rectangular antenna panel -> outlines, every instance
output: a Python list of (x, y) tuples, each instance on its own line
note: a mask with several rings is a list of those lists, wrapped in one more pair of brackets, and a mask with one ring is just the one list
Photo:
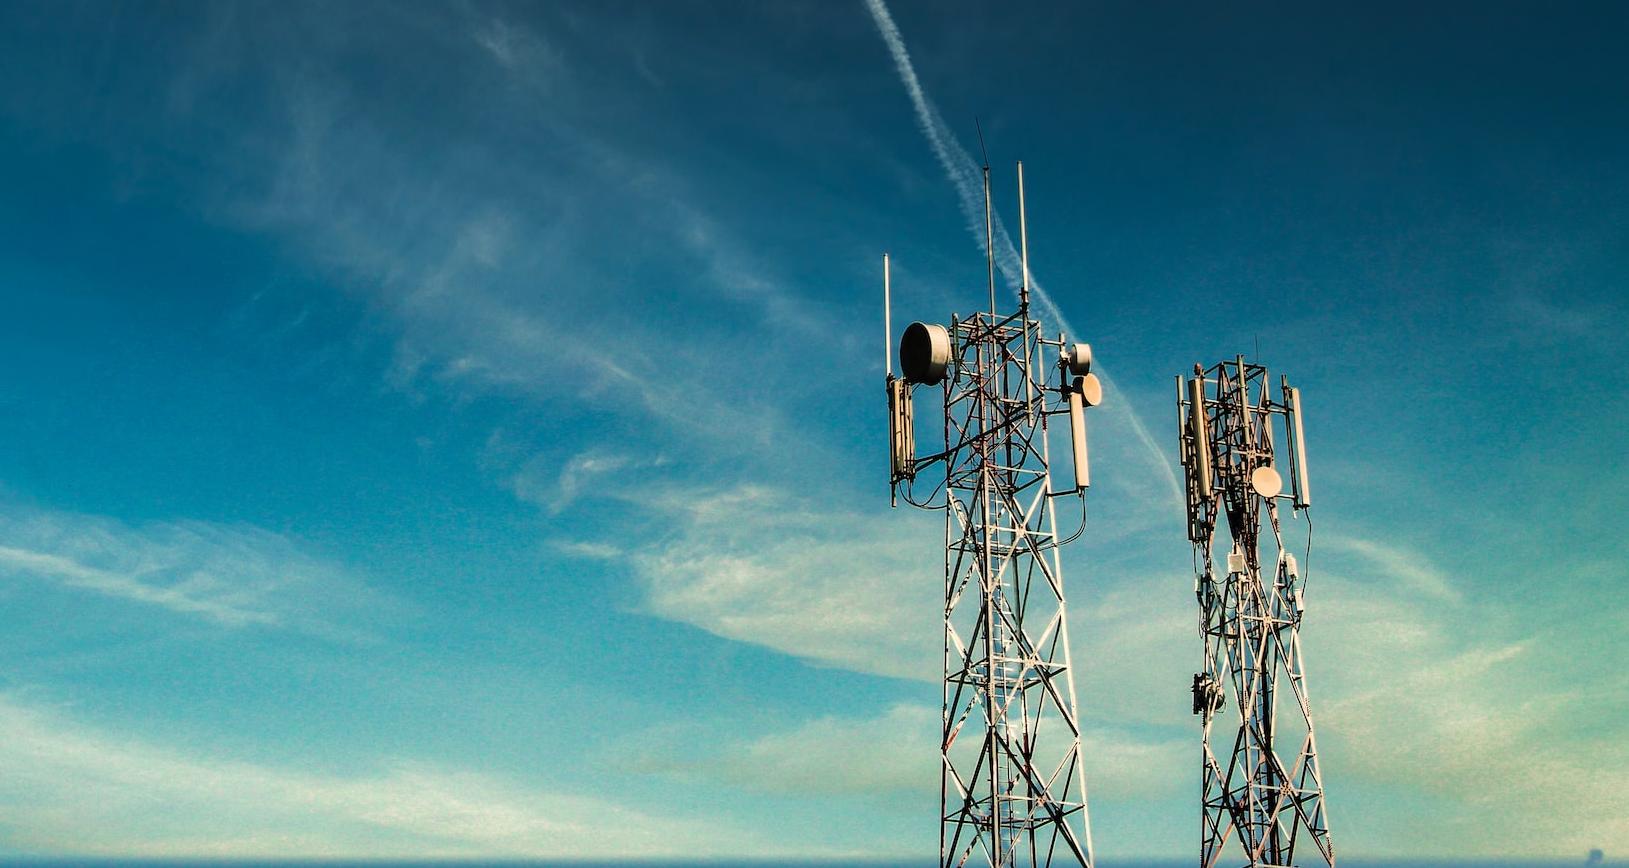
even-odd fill
[(1310, 507), (1310, 491), (1306, 461), (1302, 415), (1298, 388), (1291, 387), (1289, 391), (1290, 405), (1290, 414), (1293, 430), (1294, 478), (1294, 506), (1298, 509)]
[(1076, 489), (1081, 490), (1089, 488), (1090, 482), (1088, 453), (1082, 384), (1083, 378), (1076, 377), (1072, 388), (1068, 392), (1069, 417), (1072, 440)]
[(1188, 381), (1189, 397), (1189, 419), (1193, 444), (1193, 464), (1191, 471), (1197, 484), (1200, 497), (1208, 499), (1213, 494), (1212, 483), (1211, 456), (1205, 409), (1205, 383), (1203, 378), (1196, 378)]
[(912, 427), (912, 403), (907, 382), (902, 378), (888, 380), (890, 447), (891, 482), (914, 476), (914, 437)]

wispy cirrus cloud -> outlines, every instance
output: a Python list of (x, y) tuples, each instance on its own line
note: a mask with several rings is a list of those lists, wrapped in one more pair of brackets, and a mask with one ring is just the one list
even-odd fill
[(1457, 603), (1464, 598), (1449, 576), (1436, 567), (1427, 555), (1379, 540), (1345, 535), (1332, 535), (1318, 539), (1319, 547), (1355, 555), (1367, 562), (1370, 569), (1392, 577), (1400, 586), (1411, 589), (1427, 597)]
[(633, 563), (644, 589), (644, 607), (654, 615), (699, 626), (717, 635), (784, 651), (818, 664), (895, 677), (930, 680), (939, 671), (942, 591), (934, 574), (921, 566), (939, 562), (942, 551), (930, 519), (906, 520), (918, 533), (902, 533), (890, 516), (821, 509), (810, 501), (761, 484), (670, 487), (665, 492), (640, 494), (641, 503), (653, 510), (664, 530), (634, 552)]
[[(300, 75), (278, 76), (277, 101), (242, 125), (242, 184), (205, 194), (210, 207), (229, 222), (286, 239), (348, 291), (373, 303), (393, 327), (397, 362), (388, 379), (407, 391), (425, 384), (558, 400), (660, 426), (661, 432), (709, 444), (767, 444), (789, 429), (783, 409), (760, 397), (765, 375), (718, 351), (729, 322), (772, 334), (826, 335), (841, 348), (855, 340), (767, 263), (753, 256), (681, 176), (625, 139), (627, 129), (602, 123), (589, 95), (543, 101), (538, 95), (551, 79), (571, 75), (578, 57), (533, 25), (494, 16), (449, 14), (448, 27), (468, 41), (437, 46), (462, 61), (470, 48), (493, 63), (501, 88), (475, 64), (451, 64), (448, 85), (465, 98), (441, 109), (456, 115), (477, 104), (518, 117), (526, 146), (505, 134), (485, 137), (452, 123), (439, 128), (426, 141), (422, 127), (378, 111), (346, 75), (334, 47), (284, 44), (288, 34), (266, 36), (266, 52), (297, 52), (305, 61)], [(691, 316), (688, 328), (649, 314), (654, 295), (675, 302), (669, 316)], [(657, 256), (675, 258), (683, 267), (649, 272), (641, 264)]]
[(580, 496), (604, 486), (607, 477), (620, 473), (645, 470), (666, 465), (670, 461), (663, 455), (641, 456), (594, 447), (575, 454), (562, 464), (548, 456), (534, 456), (523, 463), (510, 480), (510, 488), (519, 499), (540, 505), (551, 515), (558, 515), (572, 505)]
[[(104, 595), (167, 608), (179, 613), (199, 615), (229, 626), (276, 623), (277, 617), (243, 599), (234, 600), (232, 592), (221, 593), (219, 580), (211, 576), (194, 576), (167, 586), (154, 584), (127, 573), (93, 567), (63, 556), (0, 545), (0, 569), (15, 575), (29, 575), (60, 581), (64, 586), (93, 591)], [(167, 571), (166, 566), (159, 566), (159, 571)]]
[(110, 518), (40, 508), (13, 502), (0, 503), (0, 573), (13, 581), (28, 581), (96, 595), (233, 628), (256, 627), (290, 628), (338, 636), (361, 637), (354, 615), (367, 611), (374, 617), (404, 611), (400, 603), (383, 595), (346, 567), (312, 553), (287, 537), (255, 527), (182, 520), (133, 525)]
[(470, 34), (475, 43), (488, 52), (492, 59), (520, 80), (541, 90), (551, 83), (553, 74), (557, 72), (562, 63), (559, 51), (533, 29), (521, 27), (496, 15), (474, 23)]

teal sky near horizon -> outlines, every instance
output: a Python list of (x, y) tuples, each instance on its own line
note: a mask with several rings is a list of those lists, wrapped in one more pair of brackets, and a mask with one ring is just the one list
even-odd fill
[(915, 858), (936, 852), (940, 527), (934, 515), (887, 509), (879, 255), (893, 258), (896, 325), (980, 306), (985, 258), (967, 212), (979, 117), (1003, 220), (1015, 223), (1013, 161), (1025, 161), (1032, 268), (1073, 338), (1091, 342), (1111, 388), (1093, 427), (1091, 523), (1063, 557), (1099, 857), (1183, 857), (1197, 844), (1198, 735), (1187, 691), (1201, 648), (1174, 470), (1173, 376), (1198, 363), (1249, 353), (1302, 387), (1315, 501), (1305, 646), (1336, 847), (1351, 857), (1562, 857), (1629, 848), (1629, 605), (1626, 601), (1629, 267), (1629, 7), (1611, 4), (1137, 5), (790, 3), (312, 4), (7, 3), (0, 20), (0, 662), (0, 855)]

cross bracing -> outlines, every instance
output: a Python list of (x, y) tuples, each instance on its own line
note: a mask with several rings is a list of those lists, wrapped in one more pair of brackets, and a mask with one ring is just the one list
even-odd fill
[(1050, 389), (1035, 376), (1042, 343), (1038, 321), (980, 314), (955, 323), (955, 376), (945, 382), (945, 442), (955, 445), (945, 455), (946, 518), (942, 861), (948, 867), (974, 860), (991, 865), (1092, 865), (1080, 742), (1045, 438), (1047, 418), (1056, 414), (1057, 386)]

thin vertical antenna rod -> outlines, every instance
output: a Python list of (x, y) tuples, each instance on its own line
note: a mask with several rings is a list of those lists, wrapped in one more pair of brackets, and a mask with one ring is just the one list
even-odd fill
[[(1029, 273), (1027, 254), (1027, 225), (1026, 221), (1023, 176), (1023, 165), (1021, 159), (1017, 164), (1017, 175), (1020, 229), (1021, 271), (1019, 317), (1027, 322), (1028, 312), (1028, 295)], [(1025, 393), (1026, 401), (1033, 401), (1033, 380), (1025, 379)], [(1026, 331), (1024, 350), (1027, 356), (1030, 350), (1029, 338)], [(1047, 483), (1050, 487), (1050, 478)]]
[(989, 165), (984, 165), (983, 170), (984, 203), (986, 230), (986, 241), (988, 284), (991, 317), (996, 318), (996, 297), (994, 275), (993, 236), (990, 184), (990, 174)]
[(1030, 273), (1027, 252), (1027, 228), (1022, 160), (1017, 162), (1017, 176), (1019, 207), (1021, 268), (1020, 301), (1020, 310), (1027, 313), (1028, 303)]
[(993, 235), (989, 161), (982, 133), (982, 126), (977, 116), (975, 116), (975, 125), (981, 150), (986, 231), (986, 245), (989, 295), (992, 322), (997, 318), (994, 273)]
[(889, 254), (883, 253), (885, 312), (885, 365), (887, 376), (892, 378), (892, 341), (891, 318), (890, 269)]

